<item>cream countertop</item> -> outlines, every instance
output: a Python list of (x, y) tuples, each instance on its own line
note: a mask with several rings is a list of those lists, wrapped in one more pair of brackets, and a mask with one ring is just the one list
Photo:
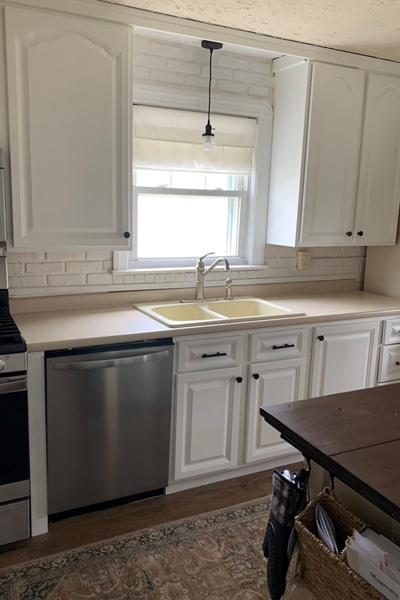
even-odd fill
[(83, 309), (13, 313), (14, 318), (27, 343), (28, 351), (41, 351), (107, 344), (111, 344), (150, 339), (200, 334), (219, 333), (271, 327), (300, 325), (315, 322), (386, 316), (400, 314), (400, 299), (356, 291), (324, 293), (276, 297), (270, 299), (294, 312), (305, 312), (306, 316), (277, 318), (254, 321), (224, 323), (176, 328), (171, 329), (129, 306), (111, 308)]

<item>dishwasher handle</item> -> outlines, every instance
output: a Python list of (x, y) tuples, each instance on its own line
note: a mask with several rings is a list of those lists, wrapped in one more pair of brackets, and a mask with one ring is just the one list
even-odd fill
[(122, 358), (87, 361), (59, 362), (54, 364), (54, 370), (87, 370), (102, 369), (116, 367), (122, 367), (146, 363), (167, 358), (170, 352), (168, 349), (164, 351), (158, 352), (148, 354)]

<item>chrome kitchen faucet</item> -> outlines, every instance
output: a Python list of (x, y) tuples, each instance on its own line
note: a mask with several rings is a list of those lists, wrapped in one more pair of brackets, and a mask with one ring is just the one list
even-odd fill
[(230, 266), (228, 260), (223, 257), (217, 259), (205, 270), (204, 259), (208, 256), (214, 254), (214, 252), (211, 252), (198, 258), (196, 265), (196, 275), (195, 300), (204, 300), (204, 277), (209, 273), (213, 271), (216, 266), (220, 263), (224, 263), (226, 272), (230, 270)]

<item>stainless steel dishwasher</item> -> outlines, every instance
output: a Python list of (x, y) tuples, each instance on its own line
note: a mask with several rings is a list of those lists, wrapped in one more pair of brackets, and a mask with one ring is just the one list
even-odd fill
[(51, 352), (46, 352), (47, 444), (48, 476), (48, 513), (54, 514), (150, 492), (161, 491), (167, 485), (170, 430), (173, 348), (172, 339), (123, 345)]

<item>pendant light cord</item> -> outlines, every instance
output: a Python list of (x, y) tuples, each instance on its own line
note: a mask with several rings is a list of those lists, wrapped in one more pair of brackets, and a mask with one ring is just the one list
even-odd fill
[(211, 47), (210, 52), (210, 57), (209, 76), (209, 93), (208, 112), (208, 123), (206, 124), (210, 125), (210, 121), (211, 101), (211, 92), (212, 72), (212, 58), (213, 50)]

